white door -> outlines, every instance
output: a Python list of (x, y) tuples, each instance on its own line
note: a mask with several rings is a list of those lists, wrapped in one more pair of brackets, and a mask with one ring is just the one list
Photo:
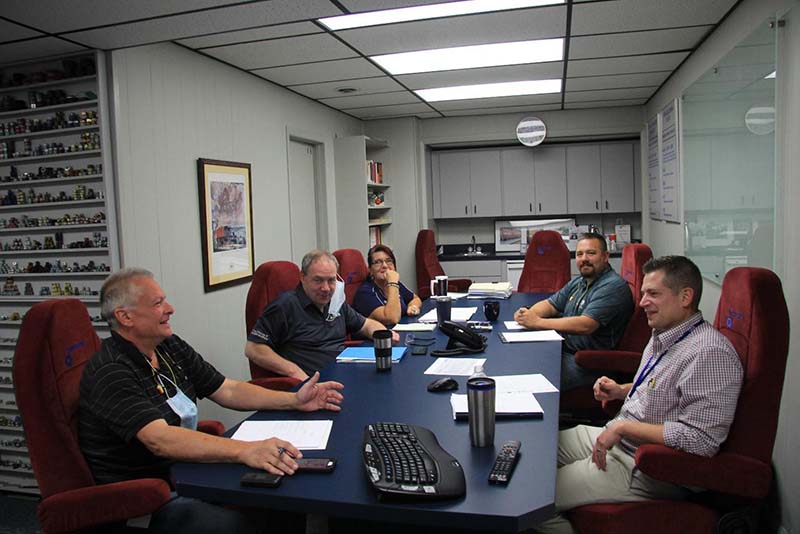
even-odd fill
[(314, 158), (314, 149), (312, 145), (296, 141), (290, 139), (289, 146), (289, 187), (291, 242), (292, 260), (299, 266), (305, 253), (319, 246), (317, 210), (317, 200), (315, 191)]

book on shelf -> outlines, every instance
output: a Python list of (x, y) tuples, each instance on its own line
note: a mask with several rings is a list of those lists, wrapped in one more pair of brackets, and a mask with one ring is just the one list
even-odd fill
[(376, 226), (369, 228), (369, 239), (370, 245), (369, 243), (370, 248), (376, 245), (381, 243), (381, 228)]
[(383, 184), (383, 167), (382, 163), (372, 160), (366, 160), (366, 171), (367, 179), (369, 183), (378, 184)]

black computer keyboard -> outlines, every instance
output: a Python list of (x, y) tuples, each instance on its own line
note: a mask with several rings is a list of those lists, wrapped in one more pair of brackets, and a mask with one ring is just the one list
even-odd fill
[(434, 499), (461, 497), (466, 491), (465, 477), (460, 463), (441, 447), (432, 431), (424, 427), (399, 423), (375, 423), (365, 426), (362, 451), (364, 463), (368, 477), (376, 490), (385, 495), (411, 496)]

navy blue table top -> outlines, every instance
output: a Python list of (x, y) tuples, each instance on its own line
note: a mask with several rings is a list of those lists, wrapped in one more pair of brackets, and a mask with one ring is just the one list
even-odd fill
[[(559, 393), (536, 394), (544, 412), (543, 419), (497, 420), (494, 447), (477, 448), (470, 445), (467, 423), (453, 420), (449, 397), (452, 392), (432, 393), (427, 391), (426, 384), (439, 377), (422, 373), (436, 360), (430, 356), (414, 356), (409, 352), (390, 372), (378, 373), (374, 365), (363, 363), (339, 363), (328, 366), (321, 372), (323, 380), (337, 380), (345, 385), (343, 410), (339, 412), (257, 412), (250, 420), (330, 419), (334, 421), (327, 449), (323, 451), (304, 451), (305, 457), (332, 457), (338, 459), (336, 469), (330, 474), (300, 473), (285, 477), (280, 487), (271, 489), (241, 487), (238, 480), (249, 468), (243, 465), (181, 463), (174, 465), (173, 474), (178, 494), (215, 502), (328, 515), (432, 526), (513, 532), (528, 529), (552, 515), (555, 483)], [(462, 463), (467, 481), (467, 492), (464, 497), (452, 500), (434, 501), (379, 499), (367, 479), (361, 458), (361, 443), (365, 425), (379, 421), (408, 423), (433, 429), (442, 447)], [(541, 299), (546, 295), (516, 294), (501, 303), (501, 313), (492, 333), (484, 332), (489, 341), (486, 353), (469, 356), (487, 358), (485, 370), (488, 375), (543, 373), (557, 388), (560, 381), (560, 342), (503, 344), (497, 333), (505, 330), (502, 321), (511, 319), (515, 310)], [(494, 486), (487, 482), (489, 470), (502, 442), (521, 439), (520, 459), (509, 486)], [(484, 320), (481, 300), (454, 300), (454, 307), (478, 306), (474, 320)], [(436, 338), (435, 348), (444, 348), (447, 338), (437, 330), (432, 333), (413, 333)], [(466, 377), (455, 377), (459, 384), (458, 393), (466, 393)], [(407, 334), (401, 333), (401, 345)]]

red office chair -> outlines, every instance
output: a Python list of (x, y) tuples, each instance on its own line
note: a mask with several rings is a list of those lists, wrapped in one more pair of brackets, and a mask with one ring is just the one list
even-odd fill
[[(430, 285), (430, 281), (436, 277), (446, 274), (439, 263), (433, 231), (427, 229), (419, 231), (417, 239), (415, 251), (416, 257), (416, 269), (418, 290), (417, 294), (424, 300), (431, 296)], [(459, 292), (466, 292), (471, 284), (471, 280), (467, 279), (450, 279), (448, 282), (448, 291)]]
[[(294, 263), (287, 261), (269, 261), (261, 264), (255, 272), (247, 295), (245, 308), (246, 334), (249, 335), (266, 306), (285, 291), (292, 290), (300, 283), (301, 277), (300, 269)], [(271, 389), (283, 391), (291, 390), (299, 381), (293, 378), (280, 376), (264, 369), (249, 361), (252, 380), (249, 382)]]
[(560, 234), (552, 230), (541, 230), (534, 234), (527, 251), (523, 268), (517, 288), (517, 292), (544, 293), (555, 293), (570, 281), (570, 253)]
[[(100, 349), (100, 341), (94, 330), (86, 307), (78, 299), (62, 299), (35, 304), (27, 313), (21, 327), (15, 353), (13, 375), (17, 403), (23, 421), (29, 455), (42, 497), (36, 512), (44, 533), (69, 533), (150, 514), (170, 499), (170, 487), (164, 480), (151, 478), (97, 485), (81, 452), (77, 435), (77, 416), (79, 401), (79, 386), (83, 368), (91, 356)], [(201, 421), (198, 429), (220, 436), (225, 428), (217, 421)]]
[(341, 249), (332, 253), (339, 263), (338, 275), (344, 280), (345, 286), (345, 294), (347, 304), (352, 305), (354, 297), (358, 289), (370, 274), (363, 255), (358, 249)]
[(597, 532), (638, 533), (645, 524), (649, 534), (673, 533), (692, 534), (707, 534), (715, 532), (718, 525), (746, 522), (742, 507), (760, 503), (768, 494), (772, 480), (771, 459), (776, 432), (788, 349), (789, 316), (780, 281), (776, 275), (767, 269), (742, 267), (729, 270), (724, 279), (714, 324), (733, 344), (742, 361), (744, 377), (735, 417), (727, 439), (715, 457), (704, 458), (659, 445), (651, 444), (640, 446), (635, 456), (637, 467), (643, 472), (658, 479), (687, 486), (696, 486), (710, 490), (706, 496), (728, 501), (739, 508), (726, 517), (715, 507), (710, 506), (705, 499), (694, 502), (658, 500), (638, 503), (589, 505), (575, 509), (569, 515), (572, 524), (581, 533)]
[[(646, 316), (639, 304), (643, 275), (642, 266), (653, 257), (650, 247), (645, 244), (628, 244), (623, 249), (622, 256), (621, 277), (628, 283), (634, 302), (634, 311), (620, 341), (615, 350), (588, 350), (578, 351), (575, 355), (577, 365), (597, 371), (614, 374), (621, 379), (632, 378), (638, 368), (642, 355), (651, 335)], [(595, 422), (601, 422), (608, 419), (618, 412), (621, 405), (620, 401), (607, 402), (602, 405), (595, 401), (591, 386), (561, 392), (560, 407), (561, 413), (571, 419), (589, 420)]]

